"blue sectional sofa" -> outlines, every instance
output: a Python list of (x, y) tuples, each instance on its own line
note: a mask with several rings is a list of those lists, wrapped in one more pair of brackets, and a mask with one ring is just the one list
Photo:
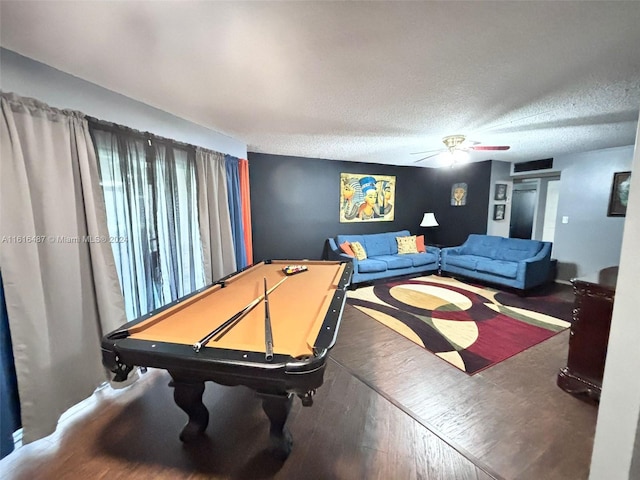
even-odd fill
[[(440, 254), (440, 249), (436, 247), (426, 246), (426, 252), (420, 253), (399, 254), (396, 237), (404, 237), (412, 235), (407, 229), (402, 231), (357, 235), (338, 235), (337, 237), (328, 239), (329, 251), (329, 259), (336, 260), (348, 260), (353, 262), (353, 271), (352, 284), (360, 283), (385, 278), (413, 274), (421, 274), (438, 270)], [(360, 260), (344, 253), (339, 246), (345, 242), (359, 242), (367, 252), (367, 259)]]
[(552, 269), (551, 252), (552, 243), (543, 241), (519, 239), (485, 235), (471, 234), (463, 245), (455, 247), (446, 247), (441, 249), (441, 269), (443, 273), (462, 276), (504, 286), (515, 288), (523, 291), (543, 284), (549, 281)]

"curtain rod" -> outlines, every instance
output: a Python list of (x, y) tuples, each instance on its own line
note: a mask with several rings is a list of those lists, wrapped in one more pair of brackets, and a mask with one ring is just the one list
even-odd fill
[(216, 154), (227, 155), (233, 158), (237, 158), (232, 155), (183, 142), (177, 141), (177, 140), (165, 137), (146, 131), (145, 132), (134, 129), (130, 127), (124, 126), (116, 123), (103, 120), (87, 115), (85, 115), (86, 120), (98, 128), (114, 132), (123, 132), (140, 137), (145, 140), (151, 140), (163, 143), (170, 143), (175, 146), (179, 146), (184, 148), (193, 149), (197, 152), (198, 150), (205, 152)]
[(102, 120), (84, 113), (78, 110), (66, 109), (51, 106), (41, 100), (31, 97), (25, 97), (13, 92), (7, 92), (0, 89), (0, 97), (5, 99), (11, 104), (15, 104), (19, 103), (26, 108), (37, 108), (59, 114), (83, 118), (98, 128), (114, 132), (123, 132), (140, 137), (145, 140), (154, 140), (159, 142), (172, 143), (173, 145), (215, 154), (227, 155), (233, 158), (237, 158), (232, 155), (183, 142), (173, 139), (157, 135), (150, 132), (144, 132), (112, 122)]

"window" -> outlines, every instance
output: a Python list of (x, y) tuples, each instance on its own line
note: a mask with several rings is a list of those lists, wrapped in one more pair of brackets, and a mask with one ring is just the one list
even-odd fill
[(193, 149), (155, 138), (145, 138), (142, 134), (124, 129), (103, 127), (90, 123), (92, 135), (98, 158), (101, 182), (105, 199), (108, 226), (128, 319), (136, 318), (171, 302), (204, 286), (203, 262), (198, 220), (195, 154)]

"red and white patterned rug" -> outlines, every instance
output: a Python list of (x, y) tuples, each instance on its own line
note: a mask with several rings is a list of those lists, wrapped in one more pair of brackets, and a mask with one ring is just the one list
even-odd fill
[(570, 326), (572, 302), (566, 299), (567, 295), (554, 297), (553, 293), (524, 297), (494, 289), (462, 282), (452, 278), (432, 275), (359, 288), (348, 292), (348, 303), (364, 313), (411, 340), (461, 370), (471, 375), (481, 371), (556, 335)]

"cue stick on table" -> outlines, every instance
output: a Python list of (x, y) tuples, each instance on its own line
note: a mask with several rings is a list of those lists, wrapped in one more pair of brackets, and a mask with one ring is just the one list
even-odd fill
[(267, 286), (267, 280), (265, 276), (264, 280), (264, 284), (265, 320), (265, 360), (270, 362), (273, 358), (273, 339), (271, 325), (269, 305)]
[[(241, 319), (263, 300), (264, 295), (261, 295), (246, 306), (207, 335), (193, 345), (193, 349), (198, 352), (214, 337), (224, 330), (227, 329), (221, 336), (236, 325)], [(285, 277), (265, 293), (271, 293), (285, 281), (289, 277)]]

